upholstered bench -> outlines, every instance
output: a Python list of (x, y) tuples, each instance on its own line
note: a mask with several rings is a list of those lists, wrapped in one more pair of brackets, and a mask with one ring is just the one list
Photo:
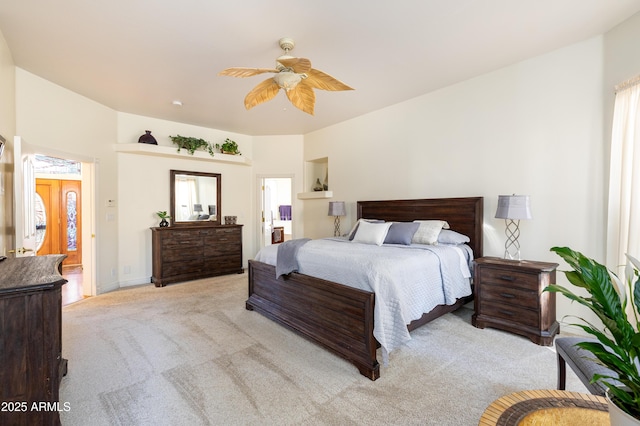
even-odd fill
[(590, 341), (597, 342), (596, 338), (576, 337), (560, 337), (555, 339), (555, 346), (557, 354), (558, 364), (558, 390), (565, 390), (566, 384), (566, 364), (568, 364), (582, 382), (591, 393), (597, 395), (604, 396), (607, 387), (600, 381), (594, 383), (590, 383), (595, 373), (617, 377), (616, 373), (594, 361), (595, 356), (590, 352), (575, 346), (580, 342)]

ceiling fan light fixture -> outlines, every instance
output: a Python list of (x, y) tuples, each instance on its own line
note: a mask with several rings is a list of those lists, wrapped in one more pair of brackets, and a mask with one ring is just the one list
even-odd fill
[(282, 71), (274, 75), (273, 79), (277, 83), (279, 87), (287, 91), (295, 88), (302, 79), (302, 75), (294, 72)]
[(245, 96), (244, 105), (247, 110), (272, 99), (276, 96), (280, 89), (284, 90), (288, 99), (295, 107), (313, 116), (315, 103), (315, 89), (334, 91), (351, 90), (354, 89), (331, 76), (317, 69), (313, 69), (309, 58), (293, 57), (288, 54), (294, 46), (294, 40), (287, 38), (281, 38), (279, 42), (280, 47), (284, 50), (284, 54), (277, 58), (275, 69), (261, 68), (233, 67), (221, 71), (219, 75), (238, 77), (251, 77), (259, 74), (274, 73), (273, 77), (263, 81), (256, 86)]

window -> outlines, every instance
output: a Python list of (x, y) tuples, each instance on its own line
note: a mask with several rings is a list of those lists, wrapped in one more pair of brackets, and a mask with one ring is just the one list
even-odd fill
[(607, 266), (620, 276), (624, 276), (623, 269), (627, 262), (625, 256), (627, 252), (636, 257), (640, 256), (640, 75), (616, 87), (611, 147), (607, 233)]

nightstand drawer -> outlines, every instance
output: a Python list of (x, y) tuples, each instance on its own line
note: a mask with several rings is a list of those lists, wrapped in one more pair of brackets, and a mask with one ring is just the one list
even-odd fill
[(494, 318), (502, 318), (516, 323), (525, 324), (530, 327), (539, 327), (539, 312), (536, 310), (532, 310), (502, 303), (483, 302), (482, 314)]
[(494, 285), (513, 286), (517, 285), (517, 287), (531, 289), (537, 292), (539, 286), (538, 275), (530, 274), (512, 270), (493, 268), (482, 268), (480, 275), (480, 279), (483, 283), (483, 285)]
[[(497, 303), (505, 305), (509, 305), (511, 304), (531, 309), (537, 310), (539, 305), (539, 296), (537, 291), (527, 289), (497, 285), (488, 285), (483, 280), (482, 285), (482, 297), (480, 302), (483, 306), (485, 302)], [(480, 309), (484, 310), (482, 305)]]

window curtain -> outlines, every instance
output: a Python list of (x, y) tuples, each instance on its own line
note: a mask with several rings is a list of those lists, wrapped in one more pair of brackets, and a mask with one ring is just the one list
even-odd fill
[(175, 200), (176, 206), (176, 216), (175, 220), (182, 221), (190, 220), (196, 213), (192, 210), (194, 204), (199, 203), (197, 193), (195, 178), (188, 178), (180, 179), (176, 178), (176, 191), (175, 191), (177, 199)]
[(627, 262), (625, 255), (627, 253), (640, 259), (640, 75), (616, 87), (611, 146), (608, 212), (607, 235), (607, 266), (620, 277), (624, 277), (624, 266)]

